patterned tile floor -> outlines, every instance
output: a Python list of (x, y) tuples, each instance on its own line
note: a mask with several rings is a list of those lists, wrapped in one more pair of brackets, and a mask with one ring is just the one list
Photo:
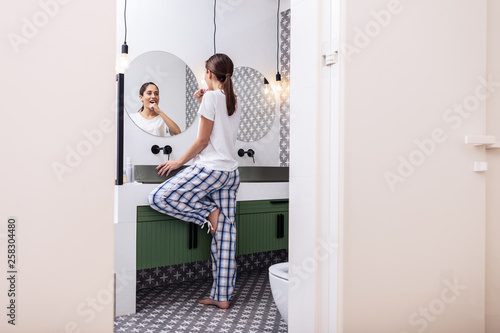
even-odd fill
[(287, 333), (287, 326), (276, 307), (271, 293), (267, 269), (261, 269), (256, 271), (242, 272), (237, 277), (235, 291), (231, 300), (229, 309), (223, 310), (213, 306), (205, 306), (197, 303), (197, 300), (208, 296), (211, 288), (211, 279), (198, 280), (138, 290), (137, 301), (137, 313), (132, 315), (116, 317), (114, 325), (116, 333), (121, 332), (151, 333), (192, 332), (266, 333), (270, 332)]

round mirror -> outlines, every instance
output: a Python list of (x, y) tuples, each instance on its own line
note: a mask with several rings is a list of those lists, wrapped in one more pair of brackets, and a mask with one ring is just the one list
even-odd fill
[(275, 95), (271, 88), (265, 87), (264, 82), (265, 76), (258, 71), (249, 67), (239, 67), (234, 69), (233, 76), (234, 89), (241, 107), (242, 112), (237, 139), (246, 142), (250, 142), (258, 140), (265, 136), (272, 127), (274, 121), (276, 109)]
[[(198, 88), (198, 83), (191, 69), (179, 58), (172, 54), (161, 51), (153, 51), (144, 53), (133, 60), (125, 74), (124, 99), (124, 108), (136, 125), (148, 133), (159, 136), (168, 136), (173, 135), (175, 131), (169, 128), (168, 123), (173, 127), (178, 126), (181, 132), (187, 129), (195, 119), (199, 104), (193, 95)], [(153, 82), (158, 88), (158, 95), (157, 106), (168, 118), (172, 120), (175, 124), (165, 122), (164, 118), (152, 112), (141, 111), (143, 104), (139, 96), (141, 86), (147, 82)], [(165, 128), (170, 129), (166, 132)]]

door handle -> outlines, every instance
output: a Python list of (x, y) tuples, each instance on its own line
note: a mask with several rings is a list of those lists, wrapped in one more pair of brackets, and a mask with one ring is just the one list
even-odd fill
[(188, 242), (188, 248), (191, 249), (193, 248), (193, 224), (191, 223), (187, 224), (189, 225), (189, 229)]
[(197, 248), (198, 240), (198, 228), (195, 228), (193, 225), (193, 248), (195, 249)]
[(284, 236), (284, 215), (282, 214), (277, 214), (277, 238), (283, 238)]

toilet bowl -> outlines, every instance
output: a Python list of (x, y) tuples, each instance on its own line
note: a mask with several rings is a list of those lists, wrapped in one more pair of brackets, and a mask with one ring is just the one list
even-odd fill
[(288, 322), (288, 262), (275, 264), (269, 267), (269, 277), (271, 289), (274, 300), (281, 315), (284, 319), (287, 324)]

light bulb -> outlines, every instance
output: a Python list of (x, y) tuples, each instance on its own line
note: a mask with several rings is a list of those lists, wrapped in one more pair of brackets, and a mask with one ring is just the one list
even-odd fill
[(281, 75), (278, 70), (276, 77), (276, 87), (277, 91), (281, 92), (282, 89), (281, 84)]
[(118, 58), (116, 62), (116, 66), (115, 68), (117, 73), (122, 73), (122, 74), (129, 68), (130, 62), (129, 57), (128, 59), (128, 54), (124, 53), (122, 53)]
[(267, 94), (269, 93), (269, 88), (268, 90), (267, 84), (264, 90), (264, 93)]

